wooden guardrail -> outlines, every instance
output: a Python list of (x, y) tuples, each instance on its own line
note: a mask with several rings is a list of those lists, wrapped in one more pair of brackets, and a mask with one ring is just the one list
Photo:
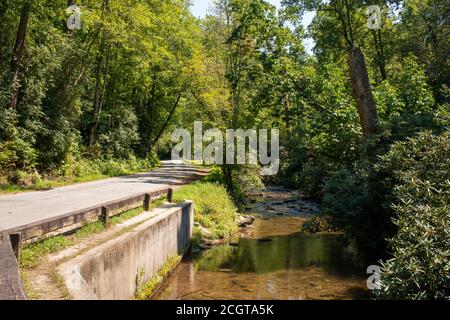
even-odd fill
[(173, 188), (165, 188), (145, 193), (139, 194), (79, 210), (67, 213), (59, 216), (46, 219), (16, 228), (2, 231), (5, 234), (14, 235), (15, 239), (18, 239), (13, 246), (18, 248), (13, 249), (18, 251), (22, 243), (31, 243), (39, 241), (52, 236), (68, 233), (80, 228), (87, 223), (94, 222), (100, 219), (106, 224), (109, 224), (109, 218), (117, 215), (125, 211), (139, 207), (143, 204), (146, 211), (148, 212), (152, 199), (156, 199), (164, 195), (168, 195), (168, 201), (172, 202)]
[(160, 198), (162, 196), (167, 195), (169, 202), (172, 202), (173, 192), (173, 188), (165, 188), (159, 190), (135, 195), (95, 206), (79, 210), (12, 229), (8, 230), (3, 230), (0, 234), (0, 300), (21, 300), (26, 299), (21, 282), (19, 271), (21, 248), (24, 243), (32, 243), (53, 236), (68, 233), (80, 228), (87, 223), (93, 222), (100, 219), (108, 226), (110, 218), (128, 210), (136, 208), (143, 205), (145, 211), (149, 211), (152, 200)]

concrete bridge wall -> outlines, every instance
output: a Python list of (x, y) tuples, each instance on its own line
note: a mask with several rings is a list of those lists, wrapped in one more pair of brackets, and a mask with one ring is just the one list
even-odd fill
[(110, 299), (119, 300), (134, 298), (138, 286), (150, 280), (166, 262), (169, 257), (182, 254), (188, 245), (192, 235), (194, 216), (193, 203), (189, 201), (181, 205), (176, 206), (127, 232), (59, 266), (58, 273), (62, 276), (72, 298), (81, 300), (102, 299)]

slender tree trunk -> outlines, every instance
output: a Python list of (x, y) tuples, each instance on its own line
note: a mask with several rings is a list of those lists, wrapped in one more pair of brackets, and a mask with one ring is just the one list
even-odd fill
[(291, 112), (290, 99), (289, 94), (285, 94), (284, 101), (284, 107), (285, 117), (286, 129), (289, 134), (292, 132), (291, 123)]
[(11, 62), (11, 93), (10, 108), (17, 108), (17, 103), (19, 91), (19, 73), (20, 65), (22, 60), (27, 30), (31, 7), (31, 1), (26, 1), (23, 5), (17, 34)]
[(104, 98), (109, 70), (110, 61), (111, 59), (111, 47), (109, 47), (108, 51), (108, 55), (103, 73), (103, 83), (101, 86), (100, 92), (100, 96), (97, 103), (97, 109), (94, 109), (94, 119), (93, 117), (94, 124), (91, 130), (90, 139), (90, 146), (94, 143), (96, 139), (97, 131), (100, 119), (100, 115), (102, 111), (102, 109)]
[(377, 58), (377, 62), (382, 79), (382, 80), (386, 80), (387, 78), (387, 74), (385, 66), (384, 53), (382, 41), (381, 36), (381, 32), (379, 29), (378, 32), (374, 31), (372, 31), (373, 36), (374, 40), (374, 45), (376, 50)]
[(102, 53), (100, 53), (97, 59), (96, 82), (94, 97), (93, 108), (93, 117), (89, 127), (89, 146), (92, 146), (94, 144), (95, 130), (95, 122), (98, 115), (100, 103), (101, 91), (101, 81), (102, 77), (101, 76), (103, 64), (103, 60)]
[(380, 52), (380, 56), (382, 69), (382, 76), (383, 80), (386, 80), (387, 78), (386, 65), (384, 53), (384, 48), (382, 40), (381, 31), (382, 30), (378, 30), (378, 36)]
[(155, 81), (152, 85), (151, 94), (151, 98), (148, 102), (144, 111), (142, 112), (146, 112), (147, 117), (146, 115), (145, 119), (147, 119), (147, 131), (150, 137), (153, 130), (154, 122), (154, 109), (156, 97), (156, 85)]
[(159, 140), (164, 132), (172, 117), (175, 112), (180, 100), (182, 96), (182, 93), (180, 93), (177, 98), (177, 99), (170, 112), (168, 117), (165, 122), (163, 126), (154, 140), (149, 144), (147, 149), (147, 153), (150, 152), (152, 146), (154, 146)]
[(350, 72), (351, 80), (354, 93), (358, 108), (358, 111), (363, 132), (366, 137), (379, 132), (378, 117), (376, 108), (368, 75), (365, 59), (363, 54), (359, 48), (353, 47), (348, 53), (348, 64)]
[(233, 166), (226, 164), (224, 164), (221, 166), (225, 185), (227, 189), (231, 196), (234, 196), (235, 194), (234, 190), (235, 188), (234, 187), (232, 175), (232, 170)]

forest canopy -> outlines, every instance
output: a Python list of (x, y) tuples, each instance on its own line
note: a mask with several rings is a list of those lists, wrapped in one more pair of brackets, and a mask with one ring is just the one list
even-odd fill
[[(189, 0), (1, 0), (0, 7), (0, 184), (2, 190), (11, 191), (117, 175), (147, 170), (169, 156), (173, 145), (169, 138), (175, 128), (193, 129), (194, 121), (202, 121), (205, 128), (238, 129), (278, 128), (281, 136), (281, 171), (267, 182), (275, 182), (304, 190), (321, 204), (323, 212), (331, 216), (334, 224), (347, 232), (364, 248), (375, 251), (380, 258), (395, 258), (384, 267), (390, 282), (380, 293), (379, 297), (436, 298), (449, 297), (449, 251), (441, 250), (450, 237), (448, 210), (449, 188), (450, 60), (450, 2), (443, 0), (283, 0), (281, 10), (264, 0), (216, 0), (212, 11), (205, 18), (197, 19), (191, 13)], [(220, 178), (238, 204), (245, 191), (262, 185), (256, 169), (250, 166), (224, 165), (220, 169)], [(432, 261), (415, 263), (411, 255), (424, 228), (436, 231), (440, 238), (430, 239), (429, 249), (437, 258)], [(369, 30), (367, 12), (369, 4), (381, 7), (381, 29)], [(69, 5), (78, 5), (81, 11), (81, 29), (68, 30)], [(306, 31), (301, 22), (307, 11), (317, 12), (313, 22)], [(306, 36), (315, 40), (314, 54), (308, 54), (303, 46)], [(437, 271), (441, 274), (430, 283), (418, 274)], [(415, 239), (406, 236), (404, 231), (417, 232)], [(408, 285), (399, 284), (397, 279), (409, 279)], [(425, 168), (439, 172), (427, 176)]]

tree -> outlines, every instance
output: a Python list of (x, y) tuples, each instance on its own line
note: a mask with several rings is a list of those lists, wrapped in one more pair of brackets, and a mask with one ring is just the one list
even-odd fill
[(344, 0), (321, 1), (315, 0), (284, 0), (284, 5), (288, 7), (288, 11), (293, 12), (298, 14), (302, 14), (306, 11), (318, 11), (319, 17), (323, 16), (337, 22), (340, 27), (339, 33), (347, 52), (347, 63), (351, 79), (354, 97), (357, 103), (360, 122), (364, 136), (368, 137), (380, 131), (377, 113), (364, 55), (358, 45), (358, 31), (363, 24), (357, 14), (356, 10), (364, 4), (360, 1)]
[(450, 24), (449, 20), (450, 12), (450, 5), (448, 1), (442, 0), (428, 0), (424, 1), (414, 0), (405, 0), (403, 4), (402, 10), (399, 17), (400, 23), (397, 24), (394, 33), (395, 39), (394, 43), (397, 54), (405, 57), (408, 53), (412, 53), (419, 58), (421, 63), (426, 65), (426, 71), (429, 78), (429, 82), (433, 89), (435, 97), (440, 102), (445, 102), (447, 99), (447, 87), (450, 82), (450, 65), (448, 57), (450, 56), (450, 47), (448, 43), (448, 38), (450, 31)]
[(20, 84), (19, 83), (19, 72), (25, 46), (25, 42), (27, 33), (28, 23), (30, 15), (31, 5), (31, 1), (25, 1), (22, 7), (19, 24), (12, 56), (11, 65), (11, 93), (10, 108), (16, 108), (19, 91)]

